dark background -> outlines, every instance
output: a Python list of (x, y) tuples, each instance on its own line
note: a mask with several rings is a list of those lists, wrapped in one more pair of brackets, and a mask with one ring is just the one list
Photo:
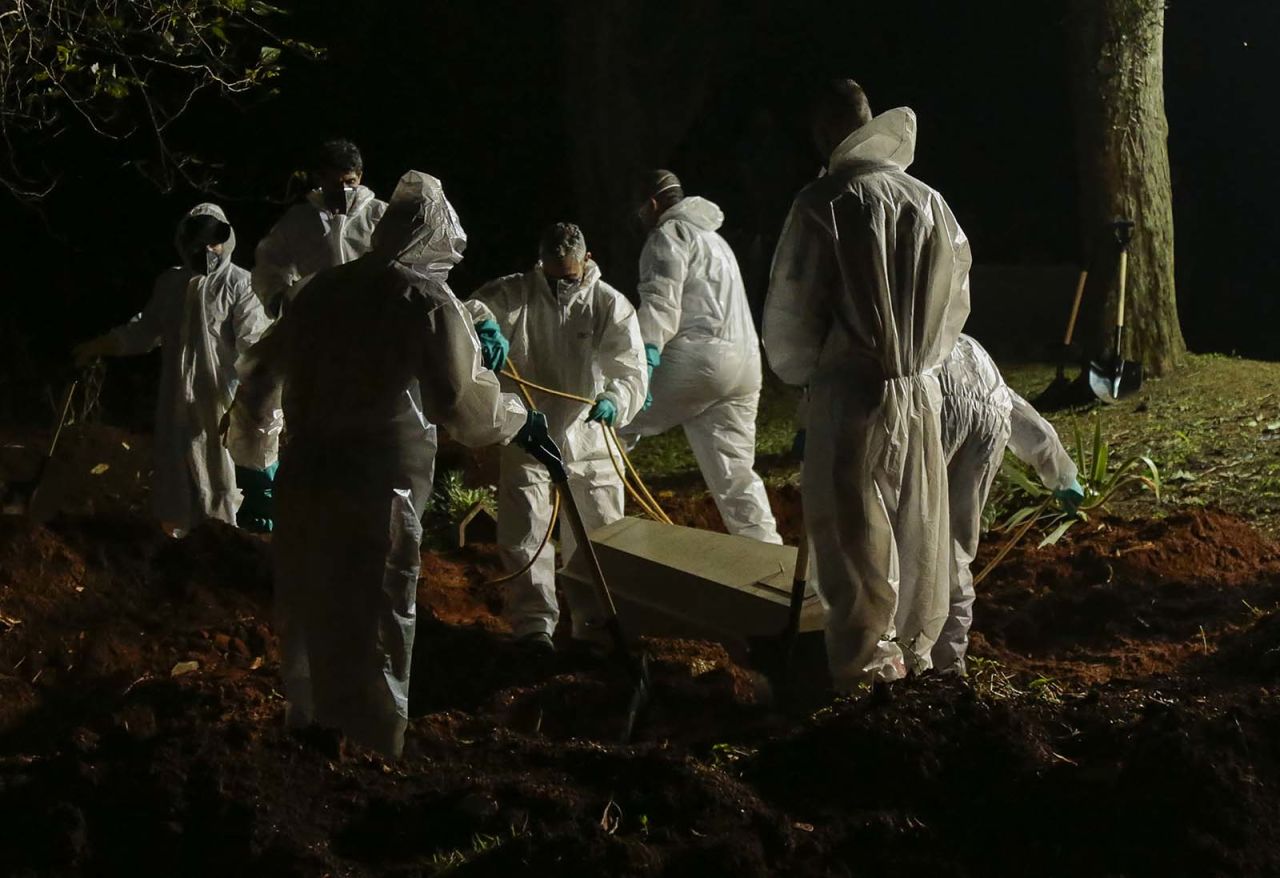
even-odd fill
[[(145, 304), (156, 272), (175, 261), (170, 238), (177, 218), (198, 200), (217, 200), (227, 208), (240, 239), (235, 261), (249, 267), (254, 244), (284, 208), (291, 176), (320, 138), (352, 137), (366, 154), (366, 183), (385, 198), (404, 169), (417, 168), (440, 176), (470, 236), (466, 259), (452, 278), (460, 296), (490, 277), (529, 267), (541, 226), (575, 214), (568, 138), (582, 135), (582, 98), (574, 84), (590, 74), (591, 31), (579, 26), (573, 3), (348, 2), (307, 0), (281, 28), (329, 49), (321, 63), (296, 62), (278, 82), (280, 95), (237, 108), (214, 102), (199, 106), (172, 131), (172, 138), (224, 163), (222, 192), (159, 192), (130, 167), (131, 149), (70, 137), (51, 150), (50, 161), (65, 170), (59, 188), (39, 209), (0, 201), (0, 247), (7, 281), (2, 305), (0, 418), (39, 415), (39, 387), (59, 380), (69, 345), (128, 318)], [(1076, 263), (1083, 258), (1076, 208), (1074, 136), (1067, 89), (1066, 10), (1064, 2), (937, 2), (771, 4), (748, 16), (726, 2), (706, 107), (671, 155), (650, 157), (682, 175), (688, 191), (720, 202), (728, 216), (724, 232), (737, 249), (753, 296), (760, 297), (771, 246), (793, 194), (820, 166), (796, 109), (806, 82), (817, 71), (846, 71), (866, 86), (876, 111), (907, 104), (919, 113), (919, 143), (913, 173), (943, 191), (969, 235), (979, 264)], [(1270, 0), (1180, 1), (1168, 8), (1165, 81), (1173, 172), (1179, 297), (1184, 331), (1192, 350), (1280, 356), (1274, 328), (1278, 262), (1275, 157), (1280, 144), (1273, 89), (1280, 5)], [(156, 356), (112, 363), (107, 396), (116, 418), (146, 424)], [(644, 6), (653, 40), (680, 24), (680, 3), (655, 1)], [(611, 253), (602, 269), (619, 287), (631, 284), (639, 233), (629, 253)], [(1026, 326), (1049, 341), (1059, 327)], [(587, 226), (588, 242), (606, 230)]]

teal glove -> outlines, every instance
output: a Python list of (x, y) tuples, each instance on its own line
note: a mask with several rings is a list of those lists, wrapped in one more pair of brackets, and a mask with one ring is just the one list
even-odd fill
[(613, 426), (617, 419), (617, 409), (615, 404), (609, 399), (605, 397), (600, 397), (596, 401), (590, 411), (586, 420), (589, 422), (599, 422), (607, 426)]
[(652, 386), (652, 379), (655, 370), (661, 361), (661, 355), (659, 349), (654, 344), (645, 344), (645, 354), (648, 370), (649, 387), (643, 407), (643, 411), (649, 409), (653, 403)]
[(531, 453), (536, 449), (542, 447), (549, 439), (549, 430), (547, 418), (542, 412), (530, 409), (526, 423), (516, 435), (514, 441), (524, 450)]
[(236, 485), (242, 491), (243, 499), (236, 516), (237, 527), (252, 533), (270, 533), (273, 529), (273, 482), (279, 464), (274, 464), (264, 470), (259, 470), (236, 466), (235, 471)]
[(1080, 505), (1085, 499), (1083, 488), (1077, 479), (1068, 487), (1053, 491), (1054, 498), (1061, 504), (1068, 513), (1073, 514), (1077, 513)]
[(502, 333), (497, 321), (486, 320), (475, 323), (475, 329), (481, 345), (482, 361), (484, 367), (498, 373), (503, 369), (510, 350), (510, 343)]

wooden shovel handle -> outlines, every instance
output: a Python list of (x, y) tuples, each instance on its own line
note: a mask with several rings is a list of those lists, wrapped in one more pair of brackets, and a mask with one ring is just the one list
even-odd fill
[(1125, 320), (1126, 298), (1127, 264), (1128, 259), (1127, 249), (1122, 248), (1119, 257), (1119, 271), (1117, 316), (1116, 327), (1123, 328)]
[(1080, 272), (1077, 286), (1069, 319), (1063, 341), (1064, 346), (1070, 345), (1072, 340), (1079, 313), (1088, 275), (1088, 268)]

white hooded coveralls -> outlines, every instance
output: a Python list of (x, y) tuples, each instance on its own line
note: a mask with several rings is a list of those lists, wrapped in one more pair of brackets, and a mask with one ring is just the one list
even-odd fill
[[(540, 267), (492, 281), (476, 291), (466, 304), (475, 321), (495, 320), (511, 344), (509, 355), (524, 380), (589, 399), (608, 398), (617, 407), (617, 426), (625, 424), (642, 408), (647, 392), (647, 371), (636, 313), (622, 294), (603, 281), (595, 261), (587, 261), (581, 282), (562, 292), (552, 292)], [(563, 452), (571, 490), (589, 531), (618, 520), (624, 513), (624, 487), (617, 473), (622, 461), (612, 461), (602, 424), (585, 422), (591, 405), (534, 393), (535, 404), (548, 418), (550, 435)], [(534, 556), (547, 530), (552, 506), (552, 488), (546, 468), (514, 445), (503, 450), (498, 501), (498, 543), (507, 570), (520, 569)], [(509, 582), (505, 613), (516, 636), (554, 632), (559, 616), (555, 587), (554, 549), (548, 545), (529, 571)], [(594, 592), (567, 578), (565, 587), (576, 637), (589, 637), (599, 611)], [(574, 563), (577, 547), (570, 527), (560, 529), (561, 549), (566, 566)]]
[(764, 319), (764, 344), (772, 369), (787, 383), (809, 387), (809, 423), (802, 479), (805, 521), (812, 541), (822, 595), (829, 606), (826, 647), (833, 681), (843, 691), (877, 678), (892, 680), (929, 667), (931, 649), (947, 617), (950, 557), (946, 465), (942, 446), (938, 370), (955, 343), (969, 311), (968, 274), (971, 259), (968, 241), (941, 195), (905, 172), (914, 155), (915, 113), (903, 107), (885, 112), (852, 134), (833, 151), (827, 173), (798, 194), (776, 249)]
[(322, 190), (312, 190), (304, 200), (290, 207), (257, 246), (253, 274), (253, 289), (270, 313), (277, 314), (281, 306), (280, 295), (292, 299), (311, 276), (322, 270), (352, 261), (370, 251), (373, 231), (388, 206), (364, 186), (357, 186), (351, 194), (347, 213), (336, 213), (326, 207)]
[(682, 428), (729, 532), (771, 543), (781, 543), (763, 482), (754, 470), (756, 420), (762, 381), (760, 347), (737, 261), (727, 242), (716, 232), (725, 219), (719, 207), (702, 197), (686, 197), (666, 210), (650, 232), (641, 254), (638, 315), (643, 342), (659, 349), (662, 361), (653, 374), (652, 407), (638, 414), (625, 432), (641, 436), (657, 435), (679, 424)]
[[(236, 391), (236, 358), (256, 342), (270, 323), (251, 289), (249, 273), (231, 262), (236, 240), (233, 230), (220, 255), (208, 253), (199, 269), (175, 266), (162, 273), (144, 310), (130, 322), (110, 331), (116, 355), (138, 355), (162, 347), (162, 362), (155, 423), (155, 474), (152, 487), (152, 509), (158, 519), (186, 532), (208, 516), (232, 524), (242, 496), (236, 486), (232, 459), (219, 441), (218, 426)], [(226, 216), (218, 206), (205, 203), (194, 207), (187, 216), (208, 215), (226, 223)], [(185, 242), (174, 239), (183, 259), (187, 259)]]
[(232, 425), (232, 447), (239, 463), (256, 466), (271, 451), (284, 417), (290, 429), (276, 481), (276, 529), (273, 534), (278, 624), (282, 639), (282, 668), (291, 726), (314, 722), (339, 729), (360, 744), (394, 755), (400, 753), (407, 719), (422, 515), (431, 492), (437, 422), (465, 446), (509, 441), (527, 420), (520, 400), (502, 392), (493, 373), (483, 368), (472, 321), (446, 284), (448, 271), (461, 259), (466, 237), (436, 178), (412, 171), (401, 179), (367, 256), (317, 275), (272, 330), (247, 356)]
[(1077, 466), (1063, 446), (1054, 428), (1025, 400), (1006, 385), (993, 360), (977, 341), (962, 333), (939, 375), (943, 397), (942, 420), (943, 444), (948, 463), (949, 508), (953, 551), (949, 617), (931, 655), (935, 669), (964, 673), (975, 594), (971, 567), (980, 542), (982, 510), (1003, 460), (1006, 445), (1018, 459), (1032, 466), (1048, 489), (1059, 490), (1072, 486), (1078, 475)]

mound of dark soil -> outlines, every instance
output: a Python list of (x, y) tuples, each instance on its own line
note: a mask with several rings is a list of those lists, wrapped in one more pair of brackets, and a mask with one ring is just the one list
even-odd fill
[[(988, 644), (1039, 657), (1075, 657), (1105, 654), (1122, 642), (1181, 643), (1194, 639), (1204, 642), (1220, 631), (1248, 620), (1251, 606), (1272, 607), (1280, 598), (1280, 550), (1239, 520), (1218, 511), (1179, 513), (1155, 522), (1129, 522), (1115, 519), (1079, 526), (1058, 544), (1038, 549), (1030, 540), (1014, 550), (979, 588), (974, 622)], [(979, 554), (977, 569), (998, 549), (999, 540), (992, 538)]]
[[(1042, 550), (1020, 547), (980, 591), (974, 653), (1006, 662), (971, 684), (928, 677), (898, 685), (889, 703), (836, 699), (811, 715), (770, 707), (755, 676), (734, 664), (717, 644), (649, 639), (655, 695), (632, 746), (616, 743), (632, 687), (626, 668), (615, 659), (567, 644), (555, 656), (533, 657), (505, 637), (492, 547), (425, 556), (406, 757), (394, 763), (352, 748), (331, 732), (286, 733), (270, 619), (270, 567), (266, 542), (216, 523), (174, 542), (136, 516), (68, 517), (46, 527), (0, 519), (0, 872), (21, 875), (396, 875), (847, 876), (919, 869), (940, 876), (1260, 876), (1280, 873), (1280, 702), (1276, 692), (1275, 552), (1240, 522), (1219, 513), (1203, 512), (1150, 523), (1103, 522)], [(1121, 660), (1128, 670), (1105, 684), (1079, 670)], [(1004, 693), (983, 682), (999, 673), (1010, 679)]]

